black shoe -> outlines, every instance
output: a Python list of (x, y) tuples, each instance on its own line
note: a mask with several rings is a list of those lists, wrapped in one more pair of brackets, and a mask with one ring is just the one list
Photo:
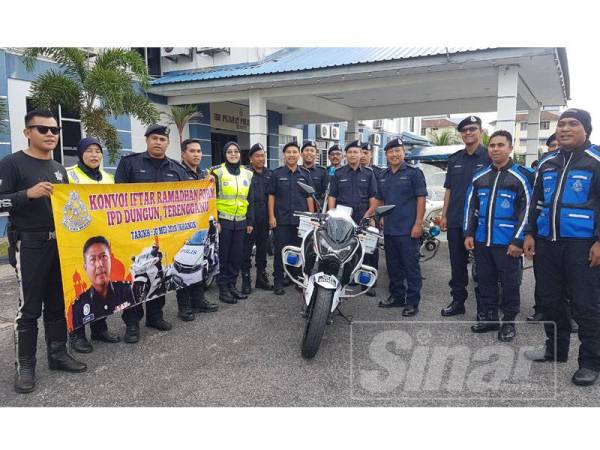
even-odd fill
[(267, 273), (263, 270), (259, 272), (257, 269), (255, 286), (257, 289), (270, 290), (268, 291), (273, 290), (273, 286), (269, 281)]
[(172, 329), (172, 325), (161, 317), (156, 319), (150, 320), (146, 320), (146, 326), (150, 328), (154, 328), (161, 331), (168, 331)]
[(381, 300), (378, 304), (379, 307), (386, 308), (398, 307), (402, 307), (406, 306), (406, 304), (404, 300), (399, 300), (390, 295), (386, 300)]
[(47, 343), (48, 360), (49, 370), (56, 370), (74, 373), (79, 373), (87, 370), (87, 366), (86, 364), (75, 359), (68, 353), (66, 346), (66, 342), (55, 341), (51, 341)]
[(527, 317), (526, 320), (528, 322), (532, 323), (536, 323), (544, 321), (544, 314), (540, 312), (537, 312), (532, 315)]
[(481, 320), (476, 323), (470, 327), (473, 333), (485, 333), (491, 331), (498, 331), (500, 328), (500, 323), (495, 319), (486, 318), (485, 320)]
[(120, 337), (117, 335), (111, 333), (107, 330), (105, 330), (97, 334), (93, 333), (91, 335), (91, 339), (95, 341), (99, 341), (107, 343), (116, 343), (120, 342)]
[(376, 297), (376, 291), (374, 287), (371, 288), (371, 289), (367, 291), (365, 295), (369, 296), (370, 297)]
[(135, 325), (128, 325), (126, 326), (126, 330), (124, 336), (124, 342), (127, 343), (136, 343), (139, 341), (140, 333), (139, 325), (137, 324)]
[(286, 276), (283, 281), (283, 285), (284, 287), (288, 287), (292, 285), (293, 283), (293, 281), (289, 278)]
[(229, 285), (229, 290), (234, 298), (238, 300), (243, 300), (248, 298), (248, 295), (243, 294), (239, 291), (237, 289), (235, 285), (233, 283)]
[(500, 330), (498, 333), (498, 340), (502, 342), (509, 342), (513, 340), (516, 336), (516, 329), (514, 323), (510, 322), (502, 323)]
[(252, 289), (251, 288), (251, 278), (250, 273), (249, 271), (246, 271), (242, 272), (242, 294), (247, 295), (251, 294)]
[(557, 357), (556, 359), (552, 353), (548, 352), (544, 349), (539, 350), (530, 350), (523, 352), (526, 359), (536, 362), (554, 362), (554, 361), (563, 363), (568, 361), (568, 357)]
[(192, 305), (192, 312), (195, 313), (208, 313), (217, 311), (220, 307), (218, 305), (207, 301), (206, 299), (202, 298), (201, 300)]
[(237, 299), (235, 299), (230, 291), (229, 287), (222, 285), (224, 286), (219, 286), (219, 298), (222, 302), (230, 304), (235, 304), (237, 303)]
[(284, 290), (283, 286), (279, 285), (275, 285), (274, 290), (274, 294), (279, 296), (285, 294), (285, 290)]
[(90, 353), (93, 351), (93, 347), (86, 337), (84, 328), (76, 330), (69, 335), (69, 340), (71, 349), (79, 353)]
[(14, 388), (17, 393), (29, 393), (35, 390), (35, 369), (36, 359), (35, 358), (19, 358), (19, 361), (15, 363), (15, 373)]
[(457, 315), (461, 314), (465, 314), (465, 307), (463, 303), (452, 301), (447, 307), (441, 310), (441, 315), (445, 317), (448, 317)]
[(580, 386), (589, 386), (594, 384), (597, 380), (600, 374), (600, 372), (590, 369), (581, 367), (573, 374), (572, 380), (573, 384)]
[(405, 306), (405, 307), (402, 312), (402, 316), (405, 317), (410, 317), (415, 316), (418, 312), (418, 306), (408, 304), (410, 305)]
[(195, 320), (195, 316), (191, 308), (187, 309), (188, 308), (179, 308), (178, 310), (177, 317), (181, 320), (185, 322), (191, 321)]

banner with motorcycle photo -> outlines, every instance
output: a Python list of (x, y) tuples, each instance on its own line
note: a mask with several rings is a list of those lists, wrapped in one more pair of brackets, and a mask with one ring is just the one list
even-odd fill
[(215, 220), (217, 216), (214, 180), (180, 182), (100, 185), (55, 185), (51, 198), (61, 267), (66, 316), (69, 332), (86, 324), (165, 294), (167, 292), (200, 282), (210, 283), (218, 272), (218, 234)]

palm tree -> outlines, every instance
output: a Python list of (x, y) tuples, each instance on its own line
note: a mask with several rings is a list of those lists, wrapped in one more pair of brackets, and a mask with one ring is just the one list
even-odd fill
[(481, 138), (481, 145), (485, 146), (486, 147), (488, 146), (490, 138), (490, 136), (487, 129), (484, 128), (482, 131)]
[(456, 144), (458, 143), (456, 136), (451, 130), (444, 130), (439, 133), (433, 132), (429, 133), (429, 138), (434, 146), (442, 146)]
[(79, 48), (27, 48), (24, 53), (23, 60), (27, 69), (32, 72), (38, 56), (48, 56), (59, 65), (61, 70), (51, 69), (43, 73), (32, 83), (31, 90), (32, 101), (35, 107), (52, 109), (58, 106), (79, 115), (86, 134), (99, 138), (108, 150), (111, 163), (117, 159), (121, 145), (116, 128), (109, 123), (109, 117), (116, 117), (122, 115), (131, 115), (146, 125), (157, 122), (159, 118), (159, 113), (144, 93), (137, 88), (136, 83), (142, 89), (148, 89), (150, 80), (145, 62), (137, 52), (124, 49), (103, 49), (94, 59), (85, 51)]
[(7, 106), (5, 99), (0, 99), (0, 132), (4, 132), (6, 131), (8, 127), (6, 125), (4, 121), (7, 116), (8, 109)]
[(183, 136), (184, 130), (190, 121), (194, 119), (203, 117), (202, 113), (197, 110), (197, 105), (182, 105), (180, 106), (170, 106), (170, 113), (160, 113), (167, 117), (168, 123), (176, 126), (178, 130), (179, 134), (180, 144), (184, 141)]

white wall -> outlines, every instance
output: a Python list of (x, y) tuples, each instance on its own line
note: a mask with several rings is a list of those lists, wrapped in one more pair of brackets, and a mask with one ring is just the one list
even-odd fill
[(31, 82), (13, 79), (8, 78), (8, 102), (9, 106), (11, 147), (13, 153), (27, 148), (27, 140), (23, 134), (24, 124), (24, 118), (27, 112), (26, 107), (26, 98), (29, 92)]
[(218, 53), (213, 56), (196, 53), (196, 46), (192, 50), (192, 59), (185, 57), (179, 57), (177, 63), (166, 58), (162, 58), (162, 69), (163, 73), (177, 70), (190, 70), (232, 64), (236, 64), (260, 61), (281, 48), (255, 47), (230, 47), (230, 54), (223, 52)]

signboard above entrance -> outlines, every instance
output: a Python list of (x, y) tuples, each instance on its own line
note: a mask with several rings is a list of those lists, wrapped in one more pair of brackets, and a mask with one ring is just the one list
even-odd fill
[(213, 103), (210, 107), (210, 122), (211, 128), (245, 132), (249, 132), (249, 108), (245, 106), (231, 103)]

